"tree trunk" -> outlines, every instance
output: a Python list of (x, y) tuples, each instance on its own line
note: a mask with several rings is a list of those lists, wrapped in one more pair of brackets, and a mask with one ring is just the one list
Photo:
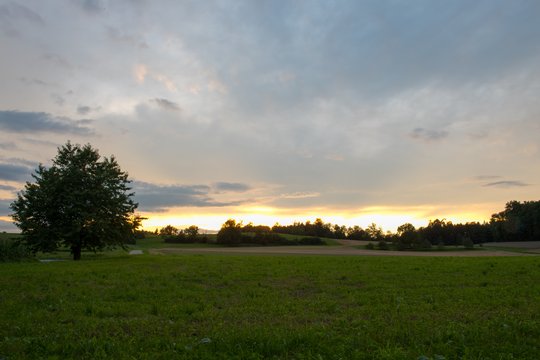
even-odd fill
[(73, 255), (73, 260), (80, 260), (81, 258), (81, 250), (82, 250), (80, 245), (74, 245), (76, 246), (72, 246), (71, 251)]

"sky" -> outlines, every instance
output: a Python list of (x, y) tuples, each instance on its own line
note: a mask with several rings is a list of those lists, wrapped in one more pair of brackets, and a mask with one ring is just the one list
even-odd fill
[(58, 147), (68, 142), (93, 145), (104, 156), (114, 155), (123, 170), (128, 171), (147, 230), (171, 224), (180, 227), (194, 224), (206, 229), (218, 229), (227, 218), (268, 225), (321, 218), (326, 222), (364, 227), (373, 222), (391, 231), (405, 222), (424, 227), (430, 219), (443, 218), (454, 222), (487, 221), (509, 201), (540, 200), (540, 2), (515, 0), (463, 1), (318, 1), (244, 0), (212, 1), (88, 0), (0, 1), (0, 230), (13, 231), (9, 205), (40, 162), (49, 167)]

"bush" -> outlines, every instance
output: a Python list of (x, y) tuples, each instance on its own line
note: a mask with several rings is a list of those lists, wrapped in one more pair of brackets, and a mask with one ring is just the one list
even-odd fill
[(366, 249), (370, 250), (374, 250), (375, 249), (375, 245), (371, 242), (370, 242), (366, 245)]
[(17, 241), (10, 239), (0, 239), (0, 261), (4, 262), (11, 261), (19, 261), (29, 259), (33, 256), (29, 249), (21, 243)]
[(445, 242), (439, 241), (437, 245), (437, 250), (444, 250), (445, 248), (445, 244), (443, 243)]
[(414, 249), (423, 250), (427, 250), (431, 248), (432, 246), (430, 242), (426, 239), (424, 238), (420, 238), (422, 239), (418, 239), (415, 243), (414, 241), (413, 246)]
[(467, 249), (472, 249), (474, 248), (474, 244), (472, 240), (468, 237), (465, 237), (462, 242), (464, 247)]
[(377, 245), (380, 250), (388, 250), (388, 248), (389, 248), (387, 243), (385, 242), (387, 241), (382, 240), (378, 242), (378, 245)]
[(240, 222), (238, 225), (234, 219), (228, 219), (222, 226), (217, 235), (216, 240), (218, 244), (226, 245), (230, 246), (239, 245), (243, 240), (243, 236), (241, 230), (242, 226)]
[(301, 239), (300, 238), (299, 245), (324, 245), (324, 241), (318, 237), (305, 237)]

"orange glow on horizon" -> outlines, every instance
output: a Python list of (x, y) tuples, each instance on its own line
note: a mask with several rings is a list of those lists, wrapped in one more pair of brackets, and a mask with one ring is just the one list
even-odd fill
[(405, 223), (410, 223), (417, 227), (426, 226), (430, 220), (439, 219), (445, 219), (454, 223), (463, 223), (475, 221), (481, 222), (488, 221), (494, 207), (483, 204), (476, 206), (472, 206), (466, 211), (460, 211), (456, 208), (449, 206), (442, 210), (438, 211), (432, 206), (404, 207), (372, 207), (352, 210), (319, 208), (315, 209), (286, 209), (267, 207), (223, 208), (178, 208), (162, 213), (142, 213), (148, 219), (143, 221), (143, 228), (151, 231), (168, 225), (172, 225), (179, 228), (184, 228), (191, 225), (197, 225), (200, 229), (213, 230), (219, 230), (225, 221), (232, 218), (245, 224), (252, 223), (256, 225), (263, 225), (272, 226), (277, 223), (284, 225), (300, 222), (313, 221), (317, 218), (321, 218), (326, 223), (344, 225), (348, 227), (356, 225), (365, 228), (373, 222), (384, 229), (382, 230), (395, 232), (397, 227)]

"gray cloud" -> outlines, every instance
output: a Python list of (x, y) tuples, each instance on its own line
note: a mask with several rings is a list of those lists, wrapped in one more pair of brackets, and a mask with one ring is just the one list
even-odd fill
[(44, 23), (43, 19), (39, 14), (25, 6), (12, 2), (0, 5), (0, 29), (7, 37), (19, 37), (21, 34), (21, 27), (26, 27), (29, 25), (33, 25), (42, 26)]
[(27, 85), (37, 85), (45, 87), (51, 86), (53, 84), (51, 84), (39, 79), (28, 79), (24, 77), (21, 77), (19, 80), (23, 83)]
[(501, 178), (501, 176), (495, 175), (479, 175), (474, 177), (475, 180), (490, 180), (497, 179)]
[(0, 5), (0, 20), (7, 21), (15, 19), (22, 19), (31, 22), (39, 24), (44, 24), (42, 17), (37, 13), (27, 7), (13, 2), (11, 2), (4, 4)]
[(44, 59), (57, 66), (64, 69), (71, 69), (73, 66), (63, 57), (57, 54), (53, 53), (47, 53), (42, 56), (43, 58)]
[(510, 188), (517, 187), (523, 187), (531, 185), (520, 181), (516, 181), (510, 180), (512, 181), (500, 181), (488, 183), (482, 186), (487, 187)]
[(42, 112), (3, 111), (0, 111), (0, 128), (7, 131), (19, 133), (32, 132), (44, 132), (67, 133), (83, 135), (88, 135), (93, 134), (93, 130), (88, 127), (88, 120), (80, 120), (76, 121), (65, 117), (53, 117), (52, 115)]
[(427, 141), (435, 141), (443, 139), (447, 137), (448, 136), (448, 132), (444, 130), (439, 131), (435, 130), (430, 130), (422, 128), (415, 128), (410, 134), (410, 138), (417, 139)]
[(30, 174), (32, 173), (33, 169), (29, 167), (24, 165), (12, 164), (0, 163), (0, 179), (10, 181), (24, 181), (30, 178)]
[(11, 213), (10, 205), (13, 200), (4, 199), (0, 199), (0, 216), (9, 216)]
[(17, 145), (15, 143), (11, 142), (6, 142), (4, 143), (0, 143), (0, 149), (5, 150), (13, 150), (17, 149)]
[(213, 184), (213, 186), (214, 190), (218, 192), (245, 192), (251, 189), (249, 185), (241, 183), (219, 182), (217, 182)]
[(211, 188), (205, 185), (176, 185), (164, 186), (138, 181), (133, 182), (133, 190), (135, 193), (135, 198), (139, 203), (140, 210), (151, 211), (161, 211), (171, 207), (219, 207), (237, 205), (241, 202), (220, 202), (215, 200), (209, 196)]
[(91, 14), (96, 14), (102, 12), (105, 8), (105, 6), (101, 0), (79, 0), (79, 4), (80, 4), (83, 10)]
[(162, 98), (156, 98), (151, 100), (152, 102), (156, 104), (163, 109), (168, 110), (176, 111), (180, 111), (181, 107), (176, 103), (172, 101)]
[(143, 49), (148, 48), (148, 44), (145, 41), (138, 37), (133, 35), (129, 35), (124, 33), (119, 29), (114, 27), (108, 27), (107, 32), (108, 36), (113, 40), (117, 42), (122, 43), (133, 46)]
[(18, 189), (14, 187), (9, 185), (0, 184), (0, 190), (10, 191), (14, 191)]
[(77, 113), (81, 115), (85, 115), (92, 111), (91, 107), (87, 106), (78, 106), (77, 109)]
[(0, 220), (0, 231), (13, 232), (18, 232), (18, 228), (11, 222), (2, 220)]
[[(88, 106), (84, 105), (81, 105), (77, 106), (77, 113), (81, 115), (86, 115), (92, 112), (96, 112), (101, 110), (101, 106), (93, 107)], [(89, 123), (88, 119), (87, 121), (86, 119), (87, 123)]]

